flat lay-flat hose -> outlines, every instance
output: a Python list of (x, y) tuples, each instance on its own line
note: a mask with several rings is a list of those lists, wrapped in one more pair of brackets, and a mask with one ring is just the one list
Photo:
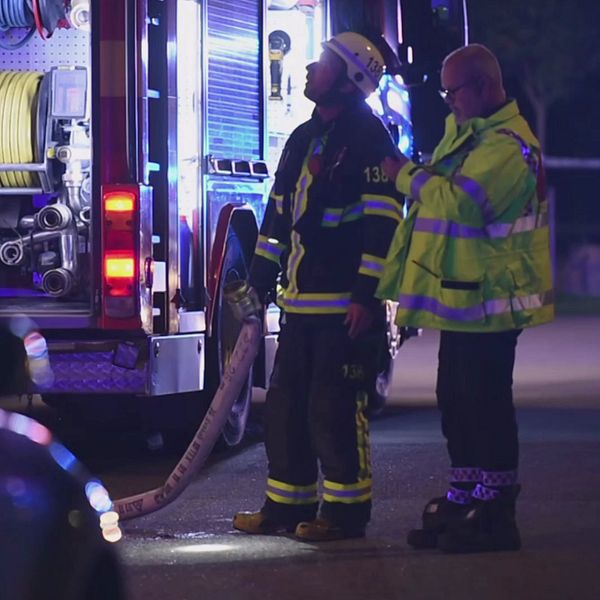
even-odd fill
[(135, 518), (157, 510), (170, 503), (182, 493), (205, 462), (218, 438), (244, 385), (248, 383), (248, 375), (259, 350), (262, 337), (262, 320), (259, 314), (262, 310), (261, 304), (255, 290), (244, 280), (235, 280), (226, 284), (223, 289), (223, 296), (231, 308), (235, 318), (242, 322), (242, 327), (232, 354), (226, 365), (218, 388), (203, 420), (184, 454), (163, 485), (158, 488), (116, 500), (112, 509), (122, 519)]
[[(0, 164), (33, 163), (35, 159), (34, 144), (37, 134), (37, 116), (38, 94), (39, 87), (42, 77), (41, 73), (26, 71), (21, 72), (13, 71), (0, 71)], [(39, 177), (32, 172), (15, 171), (0, 172), (0, 187), (39, 187)]]
[(221, 383), (201, 424), (185, 452), (163, 485), (157, 488), (131, 496), (115, 500), (113, 509), (122, 520), (134, 518), (153, 512), (165, 506), (178, 497), (189, 484), (207, 459), (223, 428), (234, 403), (247, 379), (247, 375), (258, 352), (262, 334), (262, 323), (257, 317), (250, 317), (244, 323), (232, 355), (225, 369)]

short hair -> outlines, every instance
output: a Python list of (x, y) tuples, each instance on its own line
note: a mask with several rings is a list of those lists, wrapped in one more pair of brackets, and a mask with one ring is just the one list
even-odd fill
[(450, 63), (456, 63), (465, 71), (474, 76), (479, 76), (483, 75), (491, 79), (491, 80), (502, 88), (503, 82), (502, 71), (498, 60), (494, 53), (488, 48), (481, 44), (469, 44), (450, 53), (443, 61), (443, 65)]

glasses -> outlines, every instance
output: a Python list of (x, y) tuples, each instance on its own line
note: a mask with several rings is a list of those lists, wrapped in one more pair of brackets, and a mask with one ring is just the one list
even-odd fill
[(471, 78), (462, 84), (453, 88), (439, 88), (438, 92), (442, 99), (445, 100), (449, 98), (454, 98), (457, 92), (461, 89), (474, 82)]

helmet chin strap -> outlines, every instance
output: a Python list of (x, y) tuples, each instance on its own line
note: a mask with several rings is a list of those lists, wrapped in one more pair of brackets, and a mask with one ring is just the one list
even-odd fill
[(343, 91), (342, 89), (345, 84), (349, 82), (351, 83), (344, 72), (341, 72), (332, 85), (330, 89), (314, 102), (318, 106), (326, 107), (337, 106), (352, 106), (358, 103), (358, 100), (364, 99), (358, 89), (356, 91)]

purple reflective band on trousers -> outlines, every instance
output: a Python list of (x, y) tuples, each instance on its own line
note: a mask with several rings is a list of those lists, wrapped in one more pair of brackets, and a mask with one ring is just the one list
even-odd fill
[(316, 489), (307, 491), (290, 491), (275, 487), (271, 485), (267, 485), (267, 492), (270, 492), (280, 496), (286, 497), (292, 499), (310, 499), (316, 496)]
[(484, 486), (502, 487), (503, 486), (513, 486), (517, 481), (518, 473), (515, 469), (510, 471), (482, 471), (482, 477), (481, 481)]
[(468, 308), (454, 308), (443, 304), (436, 299), (431, 297), (410, 295), (403, 294), (399, 297), (398, 302), (400, 308), (411, 310), (424, 310), (437, 315), (445, 319), (459, 321), (472, 321), (486, 318), (483, 304), (479, 304)]
[(472, 493), (472, 498), (485, 501), (490, 501), (496, 499), (500, 495), (499, 491), (487, 487), (479, 483), (475, 488)]
[(411, 197), (416, 201), (420, 201), (420, 192), (422, 188), (432, 177), (432, 175), (424, 170), (420, 170), (412, 179), (411, 184)]
[(450, 487), (447, 492), (446, 496), (448, 501), (458, 504), (464, 505), (470, 503), (472, 499), (471, 496), (471, 491), (466, 490), (462, 490), (454, 487)]
[(448, 477), (450, 482), (475, 482), (477, 483), (481, 481), (481, 469), (473, 467), (455, 467), (449, 469), (448, 473)]
[(471, 197), (481, 209), (485, 223), (490, 223), (495, 217), (495, 211), (488, 198), (485, 189), (476, 181), (463, 175), (455, 175), (453, 178), (453, 182), (457, 185)]
[(329, 488), (325, 485), (323, 491), (329, 495), (341, 498), (348, 498), (359, 497), (371, 493), (371, 486), (359, 489), (351, 490), (336, 490)]

